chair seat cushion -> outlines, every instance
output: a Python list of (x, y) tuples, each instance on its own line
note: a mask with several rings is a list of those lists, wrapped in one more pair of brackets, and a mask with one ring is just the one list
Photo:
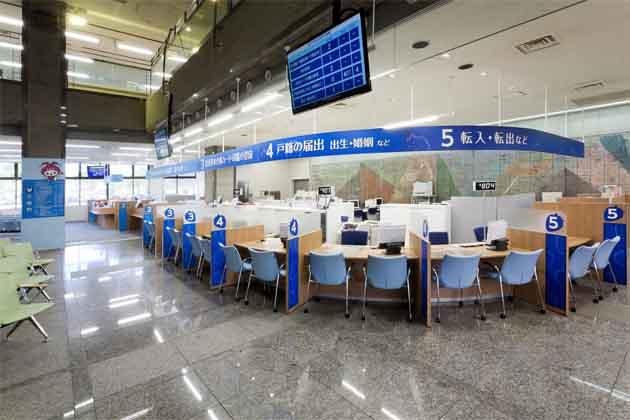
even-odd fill
[(45, 266), (53, 263), (56, 260), (49, 258), (43, 258), (39, 259), (35, 259), (32, 261), (32, 265), (37, 267), (41, 266)]
[(6, 309), (0, 309), (0, 325), (7, 325), (26, 319), (54, 306), (54, 303), (31, 303), (29, 304), (19, 304)]

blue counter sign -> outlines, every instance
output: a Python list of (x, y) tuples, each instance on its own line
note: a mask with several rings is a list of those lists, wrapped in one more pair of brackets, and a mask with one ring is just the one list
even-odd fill
[(289, 231), (292, 236), (297, 236), (298, 234), (298, 222), (296, 219), (292, 219), (290, 222), (289, 227)]
[(175, 217), (175, 213), (173, 208), (166, 208), (164, 213), (165, 217), (166, 218), (171, 219)]
[(548, 232), (554, 232), (558, 231), (562, 229), (564, 225), (564, 221), (562, 217), (559, 214), (555, 213), (554, 214), (548, 215), (546, 219), (545, 227)]
[(221, 214), (219, 214), (215, 216), (213, 220), (213, 223), (215, 227), (221, 229), (225, 229), (226, 227), (226, 217)]
[(614, 207), (609, 207), (605, 209), (604, 216), (604, 220), (609, 222), (618, 220), (622, 218), (623, 218), (624, 214), (623, 210), (619, 207), (613, 206)]
[(187, 210), (184, 215), (184, 219), (186, 223), (195, 223), (196, 221), (196, 215), (194, 211), (190, 210)]

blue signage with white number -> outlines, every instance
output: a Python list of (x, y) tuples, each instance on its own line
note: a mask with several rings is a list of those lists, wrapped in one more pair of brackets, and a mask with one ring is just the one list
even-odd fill
[(292, 219), (289, 224), (289, 233), (293, 236), (297, 236), (298, 234), (298, 222), (296, 219)]
[(147, 175), (152, 178), (169, 176), (279, 160), (329, 156), (383, 153), (454, 151), (477, 151), (484, 150), (507, 151), (540, 152), (576, 157), (584, 157), (584, 144), (580, 141), (533, 129), (501, 126), (427, 126), (388, 130), (380, 128), (359, 130), (318, 133), (269, 141), (233, 149), (225, 152), (205, 156), (200, 159), (152, 168)]
[(194, 211), (193, 210), (189, 210), (184, 213), (184, 222), (189, 223), (196, 223), (196, 215)]
[(175, 213), (173, 208), (166, 208), (164, 212), (164, 214), (165, 218), (170, 219), (174, 218), (175, 217)]
[(624, 213), (622, 209), (618, 207), (614, 206), (615, 207), (609, 207), (605, 209), (604, 216), (604, 220), (607, 221), (615, 221), (621, 219), (624, 215)]
[(562, 216), (556, 213), (547, 216), (545, 224), (545, 227), (548, 232), (556, 232), (560, 230), (564, 227), (564, 221)]
[(225, 229), (226, 227), (226, 220), (225, 216), (221, 214), (218, 214), (214, 217), (213, 222), (214, 226), (217, 228), (221, 229)]

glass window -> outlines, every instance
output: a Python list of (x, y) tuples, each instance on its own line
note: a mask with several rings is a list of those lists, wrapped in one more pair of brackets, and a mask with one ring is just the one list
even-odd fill
[(65, 177), (68, 178), (74, 178), (79, 177), (80, 172), (79, 171), (79, 163), (73, 162), (67, 162), (65, 166)]
[(0, 214), (7, 214), (13, 212), (7, 212), (7, 210), (14, 210), (17, 208), (16, 197), (18, 180), (12, 179), (10, 180), (0, 180)]
[(129, 179), (125, 179), (123, 182), (113, 183), (109, 183), (109, 198), (112, 199), (120, 198), (121, 199), (130, 199), (133, 195), (133, 189), (132, 191), (133, 184), (133, 180)]
[(178, 178), (178, 194), (183, 195), (195, 195), (196, 191), (196, 178)]
[(164, 195), (172, 195), (177, 194), (177, 179), (173, 178), (165, 178), (164, 180), (163, 187)]
[(77, 179), (66, 179), (65, 186), (65, 202), (66, 206), (78, 206), (80, 201), (79, 193), (81, 180)]
[(0, 178), (14, 178), (15, 176), (15, 164), (12, 162), (0, 162)]
[(110, 175), (121, 175), (124, 177), (132, 177), (132, 165), (130, 164), (110, 164)]
[(146, 175), (147, 169), (147, 165), (134, 165), (134, 177), (138, 178), (139, 177), (145, 177)]
[(148, 181), (145, 179), (134, 179), (133, 181), (134, 195), (138, 196), (139, 195), (148, 195)]
[(102, 200), (106, 199), (107, 195), (106, 183), (102, 180), (95, 179), (93, 180), (81, 180), (80, 189), (81, 187), (81, 205), (86, 205), (88, 200)]

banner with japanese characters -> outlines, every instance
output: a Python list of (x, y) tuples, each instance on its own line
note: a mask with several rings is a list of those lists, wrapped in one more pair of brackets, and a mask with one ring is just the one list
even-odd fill
[(321, 133), (279, 139), (234, 149), (221, 153), (205, 156), (200, 159), (154, 168), (149, 172), (149, 177), (162, 177), (175, 175), (278, 160), (358, 154), (451, 151), (480, 151), (484, 150), (505, 151), (541, 152), (574, 157), (584, 157), (584, 144), (580, 141), (533, 129), (514, 127), (492, 126), (430, 126), (428, 127), (414, 127), (396, 130), (372, 129)]

